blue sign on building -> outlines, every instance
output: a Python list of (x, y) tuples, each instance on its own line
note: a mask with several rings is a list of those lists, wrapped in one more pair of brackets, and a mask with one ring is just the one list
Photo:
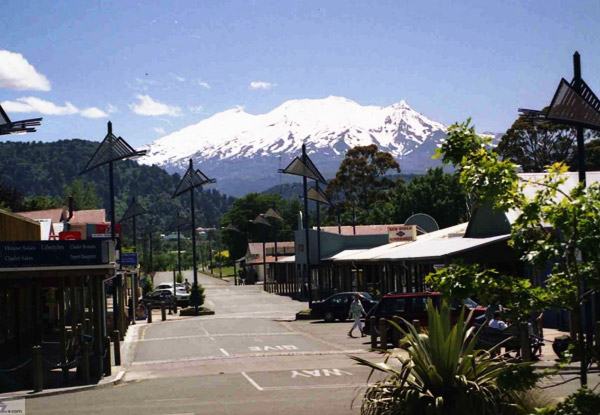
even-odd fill
[(138, 253), (134, 252), (135, 253), (121, 253), (122, 262), (122, 266), (125, 267), (137, 267), (138, 263)]

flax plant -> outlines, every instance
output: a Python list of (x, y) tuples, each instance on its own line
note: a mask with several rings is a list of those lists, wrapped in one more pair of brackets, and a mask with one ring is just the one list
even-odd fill
[[(525, 389), (530, 386), (527, 382), (506, 382), (507, 374), (518, 365), (510, 364), (498, 357), (493, 357), (489, 350), (476, 350), (476, 329), (468, 324), (470, 317), (465, 318), (463, 309), (456, 324), (452, 325), (450, 317), (450, 307), (445, 301), (438, 311), (429, 300), (428, 304), (429, 334), (420, 333), (406, 320), (406, 330), (391, 321), (389, 322), (404, 335), (400, 345), (408, 351), (408, 358), (397, 357), (392, 360), (389, 353), (383, 363), (372, 362), (358, 357), (352, 357), (357, 362), (372, 369), (369, 379), (378, 371), (385, 377), (368, 388), (362, 401), (361, 413), (367, 415), (397, 414), (402, 415), (485, 415), (518, 414), (523, 413), (517, 403), (519, 399), (519, 388)], [(396, 358), (399, 364), (393, 364)]]

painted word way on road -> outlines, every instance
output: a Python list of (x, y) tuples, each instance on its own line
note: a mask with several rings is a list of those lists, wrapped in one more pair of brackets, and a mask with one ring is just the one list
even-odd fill
[(254, 352), (271, 351), (283, 351), (298, 350), (298, 347), (297, 347), (293, 345), (278, 345), (276, 346), (251, 346), (250, 345), (249, 350)]
[(293, 370), (291, 373), (291, 378), (302, 377), (310, 378), (311, 377), (318, 377), (325, 376), (323, 377), (336, 376), (343, 376), (345, 375), (350, 376), (354, 375), (352, 373), (338, 369), (317, 369), (315, 370), (305, 370), (299, 371)]

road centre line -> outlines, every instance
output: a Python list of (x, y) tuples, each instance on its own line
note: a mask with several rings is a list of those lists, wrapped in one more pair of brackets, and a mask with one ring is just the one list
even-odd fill
[(265, 390), (264, 389), (248, 375), (244, 372), (241, 372), (241, 373), (248, 381), (248, 382), (258, 390), (261, 391)]
[(161, 341), (174, 340), (194, 338), (203, 338), (226, 337), (241, 337), (264, 336), (281, 336), (298, 335), (302, 334), (298, 332), (276, 332), (274, 333), (236, 333), (226, 334), (205, 334), (182, 336), (175, 336), (156, 338), (150, 338), (146, 339), (144, 338), (136, 340), (135, 342), (142, 342)]

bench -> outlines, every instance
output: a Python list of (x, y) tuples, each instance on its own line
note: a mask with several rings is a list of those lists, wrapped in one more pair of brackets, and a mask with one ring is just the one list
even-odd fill
[[(505, 355), (512, 351), (516, 351), (519, 357), (521, 350), (520, 335), (518, 327), (514, 326), (510, 326), (503, 330), (486, 326), (485, 326), (480, 329), (476, 347), (487, 350), (493, 349), (494, 353), (502, 351), (497, 349), (505, 348)], [(529, 340), (531, 347), (531, 355), (535, 356), (537, 352), (541, 353), (541, 348), (544, 344), (542, 339), (534, 335), (530, 335)]]

